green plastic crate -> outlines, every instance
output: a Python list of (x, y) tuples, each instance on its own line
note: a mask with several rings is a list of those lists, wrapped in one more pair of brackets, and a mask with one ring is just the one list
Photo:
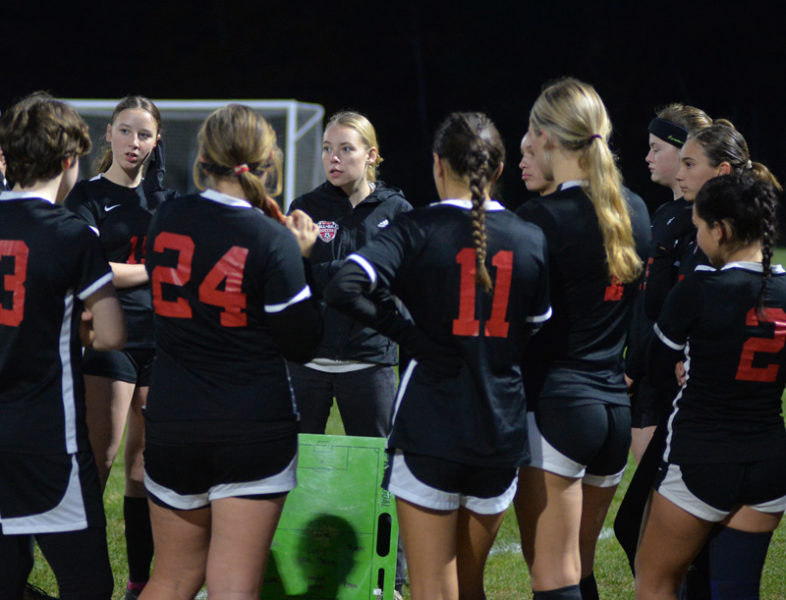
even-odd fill
[(299, 438), (298, 487), (289, 495), (273, 541), (261, 597), (265, 599), (354, 600), (388, 600), (393, 599), (398, 528), (393, 495), (380, 487), (386, 462), (385, 439), (378, 438), (301, 434)]

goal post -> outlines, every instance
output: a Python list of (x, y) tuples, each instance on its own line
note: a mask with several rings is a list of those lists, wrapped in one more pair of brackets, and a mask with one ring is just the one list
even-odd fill
[[(322, 122), (325, 110), (321, 105), (293, 100), (263, 100), (241, 99), (211, 100), (174, 100), (153, 100), (161, 113), (163, 128), (162, 134), (166, 157), (165, 185), (183, 193), (196, 191), (191, 175), (193, 163), (196, 157), (196, 136), (202, 122), (214, 110), (230, 103), (244, 104), (254, 109), (268, 121), (276, 132), (278, 144), (284, 153), (282, 195), (279, 200), (286, 211), (294, 198), (315, 188), (323, 179), (321, 159)], [(106, 128), (118, 100), (98, 99), (64, 99), (79, 112), (89, 125), (93, 148), (80, 167), (83, 179), (95, 175), (95, 161), (105, 147)]]

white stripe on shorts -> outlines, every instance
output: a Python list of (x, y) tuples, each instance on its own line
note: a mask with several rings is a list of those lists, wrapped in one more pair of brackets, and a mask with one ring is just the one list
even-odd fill
[(205, 492), (197, 494), (180, 494), (155, 482), (145, 471), (144, 480), (146, 489), (168, 506), (178, 510), (192, 510), (206, 507), (212, 501), (224, 498), (289, 492), (297, 486), (296, 474), (298, 458), (297, 452), (292, 460), (283, 470), (276, 474), (259, 480), (215, 485)]
[(405, 462), (404, 455), (401, 450), (396, 449), (393, 458), (389, 483), (387, 489), (397, 497), (422, 507), (437, 510), (456, 510), (461, 506), (478, 514), (497, 514), (505, 511), (511, 504), (516, 492), (518, 477), (514, 477), (509, 487), (499, 496), (488, 498), (482, 498), (439, 490), (428, 485), (419, 480), (411, 471)]

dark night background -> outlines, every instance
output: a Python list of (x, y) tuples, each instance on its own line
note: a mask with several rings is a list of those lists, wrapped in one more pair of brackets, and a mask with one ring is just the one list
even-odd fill
[(403, 189), (415, 205), (434, 200), (430, 158), (431, 134), (441, 119), (451, 110), (482, 110), (496, 120), (509, 152), (500, 196), (512, 208), (527, 196), (518, 175), (519, 141), (526, 128), (528, 111), (545, 80), (569, 74), (594, 84), (605, 101), (616, 130), (612, 142), (627, 184), (654, 206), (670, 197), (669, 191), (650, 183), (644, 159), (647, 149), (647, 126), (655, 107), (677, 100), (701, 107), (713, 117), (729, 117), (747, 138), (754, 158), (767, 164), (781, 180), (786, 179), (786, 155), (783, 76), (786, 53), (782, 24), (775, 4), (608, 2), (344, 2), (249, 2), (65, 3), (53, 8), (51, 2), (6, 0), (1, 4), (0, 108), (34, 89), (45, 89), (62, 98), (118, 98), (129, 93), (141, 93), (154, 99), (289, 98), (323, 104), (328, 114), (345, 107), (365, 112), (377, 128), (383, 157), (382, 179)]

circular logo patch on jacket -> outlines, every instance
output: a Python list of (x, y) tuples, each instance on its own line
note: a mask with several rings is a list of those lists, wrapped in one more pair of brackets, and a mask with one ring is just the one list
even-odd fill
[(339, 227), (337, 223), (332, 221), (318, 221), (317, 225), (319, 228), (319, 235), (320, 239), (324, 242), (329, 242), (334, 239)]

